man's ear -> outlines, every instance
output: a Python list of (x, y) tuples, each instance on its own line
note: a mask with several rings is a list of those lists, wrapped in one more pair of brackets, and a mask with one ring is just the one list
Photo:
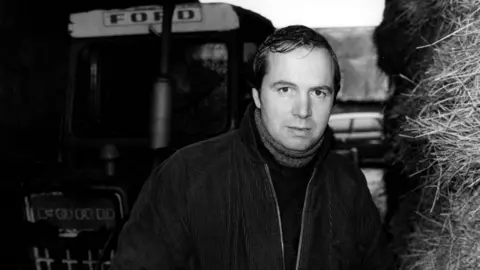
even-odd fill
[(258, 109), (261, 109), (261, 104), (260, 93), (256, 88), (252, 88), (252, 93), (253, 99), (255, 104)]

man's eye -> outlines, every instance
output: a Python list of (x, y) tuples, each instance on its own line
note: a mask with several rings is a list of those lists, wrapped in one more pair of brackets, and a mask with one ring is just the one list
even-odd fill
[(323, 97), (327, 95), (325, 92), (326, 91), (319, 90), (315, 90), (314, 93), (314, 95), (319, 97)]
[(277, 90), (280, 92), (286, 93), (291, 89), (289, 87), (282, 87)]

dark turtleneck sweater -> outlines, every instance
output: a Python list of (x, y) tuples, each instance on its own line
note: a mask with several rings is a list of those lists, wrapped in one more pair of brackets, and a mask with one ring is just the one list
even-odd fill
[[(258, 144), (259, 150), (261, 155), (264, 159), (268, 166), (278, 202), (281, 218), (284, 247), (285, 270), (295, 269), (301, 228), (303, 208), (307, 185), (312, 175), (316, 159), (314, 157), (301, 161), (303, 165), (288, 166), (288, 163), (298, 163), (295, 158), (289, 157), (279, 157), (282, 153), (273, 149), (271, 143), (264, 140), (273, 140), (269, 134), (264, 134), (267, 130), (262, 126), (258, 110), (256, 112), (256, 132), (257, 142), (263, 142)], [(264, 144), (269, 144), (270, 151)], [(279, 159), (284, 161), (280, 165)], [(315, 152), (320, 147), (316, 146)]]

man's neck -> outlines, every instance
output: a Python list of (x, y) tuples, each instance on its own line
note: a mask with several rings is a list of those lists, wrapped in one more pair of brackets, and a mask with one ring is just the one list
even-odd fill
[(317, 152), (322, 144), (323, 138), (321, 139), (308, 149), (304, 151), (297, 151), (291, 150), (286, 148), (275, 140), (270, 134), (267, 130), (261, 118), (261, 113), (259, 109), (255, 109), (254, 114), (254, 119), (259, 136), (263, 145), (280, 165), (292, 168), (301, 168), (307, 166), (315, 157)]

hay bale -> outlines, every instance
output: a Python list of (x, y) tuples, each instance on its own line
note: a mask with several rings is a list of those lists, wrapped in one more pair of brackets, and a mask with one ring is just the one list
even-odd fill
[[(423, 270), (446, 269), (480, 269), (480, 193), (474, 192), (471, 194), (451, 194), (447, 197), (437, 198), (437, 203), (432, 211), (428, 211), (422, 214), (422, 221), (416, 224), (416, 232), (410, 235), (410, 247), (409, 252), (403, 255), (405, 269), (419, 269)], [(431, 189), (429, 194), (435, 197), (435, 189)], [(430, 204), (426, 199), (425, 207)]]
[(412, 269), (480, 269), (480, 133), (479, 128), (480, 122), (480, 0), (458, 0), (456, 1), (443, 1), (443, 9), (441, 13), (442, 23), (439, 27), (441, 38), (426, 47), (422, 46), (417, 50), (428, 49), (432, 50), (432, 59), (420, 83), (409, 93), (404, 94), (404, 102), (413, 108), (401, 127), (402, 133), (398, 140), (405, 142), (418, 141), (421, 149), (418, 169), (429, 173), (425, 175), (423, 202), (418, 212), (421, 218), (411, 236), (408, 251), (404, 254), (405, 268)]
[(389, 165), (384, 176), (385, 185), (388, 196), (388, 210), (385, 220), (386, 225), (390, 235), (392, 247), (397, 254), (404, 254), (408, 244), (408, 236), (412, 231), (413, 224), (418, 220), (419, 216), (415, 214), (422, 192), (416, 188), (425, 174), (422, 170), (425, 158), (423, 154), (423, 148), (426, 142), (421, 140), (411, 140), (397, 135), (402, 132), (406, 116), (414, 118), (418, 113), (418, 108), (408, 96), (425, 76), (425, 71), (430, 65), (433, 48), (429, 47), (420, 50), (416, 48), (431, 43), (438, 39), (440, 30), (441, 12), (446, 1), (430, 0), (387, 0), (382, 22), (375, 30), (373, 36), (378, 55), (378, 66), (388, 75), (392, 96), (386, 103), (384, 113), (385, 117), (384, 126), (387, 142), (390, 146), (385, 158)]
[[(415, 117), (408, 118), (403, 128), (403, 137), (426, 142), (423, 151), (428, 160), (428, 167), (435, 168), (435, 173), (428, 178), (433, 179), (440, 189), (453, 188), (461, 192), (466, 188), (476, 187), (480, 182), (480, 133), (478, 129), (480, 123), (480, 0), (457, 0), (444, 9), (445, 23), (444, 29), (450, 29), (442, 39), (432, 44), (434, 48), (433, 63), (426, 71), (427, 76), (407, 97), (418, 113)], [(454, 178), (460, 179), (454, 182)]]
[(388, 75), (392, 90), (392, 97), (386, 105), (385, 112), (385, 132), (392, 150), (386, 156), (388, 162), (401, 164), (405, 172), (412, 173), (417, 171), (417, 165), (423, 158), (420, 150), (423, 142), (417, 141), (410, 141), (397, 137), (405, 120), (405, 116), (413, 117), (418, 114), (418, 109), (406, 95), (414, 90), (417, 84), (425, 78), (425, 71), (431, 63), (431, 55), (433, 50), (430, 46), (420, 50), (416, 49), (437, 40), (441, 30), (441, 13), (448, 1), (428, 0), (391, 0), (386, 2), (383, 21), (375, 30), (373, 35), (378, 55), (378, 66)]
[[(423, 71), (429, 64), (429, 50), (417, 51), (417, 46), (425, 45), (437, 39), (439, 32), (439, 26), (441, 19), (439, 15), (448, 1), (444, 0), (424, 0), (420, 1), (414, 0), (387, 0), (382, 23), (375, 29), (374, 36), (374, 41), (376, 45), (379, 57), (378, 64), (381, 69), (393, 79), (401, 79), (402, 75), (406, 78), (407, 88), (412, 88), (408, 81), (417, 81), (417, 77), (422, 75)], [(404, 91), (398, 88), (398, 82), (394, 82), (397, 86), (395, 90)]]

